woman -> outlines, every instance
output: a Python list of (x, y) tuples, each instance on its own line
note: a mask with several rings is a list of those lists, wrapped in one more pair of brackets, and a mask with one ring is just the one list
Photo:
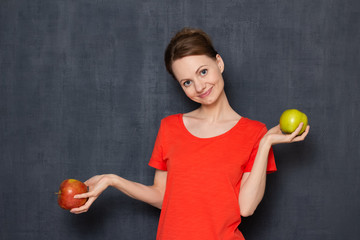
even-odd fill
[(264, 124), (241, 116), (232, 109), (225, 94), (222, 74), (224, 70), (224, 63), (221, 57), (215, 50), (208, 35), (201, 30), (184, 28), (174, 36), (168, 46), (165, 53), (165, 62), (167, 70), (178, 82), (187, 96), (192, 100), (200, 104), (199, 108), (191, 112), (168, 116), (162, 120), (149, 165), (156, 169), (153, 186), (148, 186), (127, 180), (118, 176), (111, 174), (96, 176), (85, 182), (89, 187), (89, 193), (77, 195), (76, 198), (90, 198), (84, 206), (70, 210), (74, 213), (86, 212), (94, 201), (108, 186), (112, 186), (133, 198), (143, 201), (161, 209), (161, 214), (158, 228), (157, 239), (198, 239), (217, 239), (226, 240), (245, 239), (237, 227), (241, 221), (241, 216), (251, 216), (264, 196), (266, 181), (266, 173), (277, 171), (271, 146), (280, 143), (290, 143), (304, 140), (309, 131), (309, 126), (302, 135), (298, 136), (302, 125), (301, 123), (294, 133), (288, 135), (282, 134), (279, 125), (267, 131)]

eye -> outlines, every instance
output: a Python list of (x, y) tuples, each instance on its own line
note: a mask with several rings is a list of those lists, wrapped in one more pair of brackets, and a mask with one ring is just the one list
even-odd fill
[(187, 87), (191, 85), (191, 81), (189, 80), (185, 81), (184, 80), (183, 84), (186, 88)]
[(205, 76), (207, 74), (208, 70), (207, 69), (203, 69), (200, 73), (201, 76)]

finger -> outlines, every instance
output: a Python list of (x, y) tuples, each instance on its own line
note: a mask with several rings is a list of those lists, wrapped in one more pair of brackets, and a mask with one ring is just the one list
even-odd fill
[(90, 207), (95, 200), (97, 198), (89, 198), (87, 202), (82, 206), (77, 208), (74, 208), (70, 210), (71, 213), (78, 214), (82, 213), (87, 212)]
[(302, 121), (297, 128), (296, 128), (294, 132), (288, 135), (288, 138), (289, 142), (293, 142), (293, 140), (297, 137), (301, 130), (303, 125)]
[(293, 140), (294, 142), (303, 141), (305, 139), (309, 132), (310, 128), (309, 124), (306, 128), (306, 130), (304, 131), (305, 132), (293, 139), (295, 140)]
[(101, 179), (103, 175), (98, 175), (94, 176), (84, 182), (85, 184), (85, 185), (89, 186), (94, 184), (95, 183), (99, 181), (99, 179)]
[(96, 180), (98, 178), (97, 174), (96, 176), (94, 176), (88, 179), (83, 183), (88, 186), (91, 185), (92, 181), (93, 183), (95, 179)]
[(75, 209), (71, 209), (70, 212), (71, 213), (75, 214), (79, 214), (87, 212), (87, 210), (83, 209), (85, 210), (78, 208), (73, 208)]
[(89, 179), (87, 180), (83, 183), (87, 186), (91, 185), (90, 184), (91, 179)]
[(86, 193), (74, 195), (74, 198), (78, 199), (81, 198), (88, 198), (93, 196), (92, 192), (88, 192)]
[(302, 121), (293, 133), (295, 136), (298, 136), (304, 124)]
[(79, 214), (83, 213), (87, 211), (88, 210), (82, 207), (78, 207), (80, 208), (74, 208), (69, 211), (74, 214)]
[(84, 184), (88, 186), (92, 184), (91, 183), (95, 180), (93, 179), (97, 176), (93, 177), (92, 177), (84, 182)]

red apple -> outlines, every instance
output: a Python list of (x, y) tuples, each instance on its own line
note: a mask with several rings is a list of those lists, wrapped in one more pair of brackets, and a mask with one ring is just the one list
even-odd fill
[(88, 192), (87, 186), (82, 182), (74, 179), (67, 179), (62, 182), (60, 186), (59, 192), (57, 192), (58, 196), (58, 203), (61, 208), (68, 210), (79, 207), (85, 204), (87, 200), (87, 198), (77, 199), (74, 198), (74, 195), (80, 194)]

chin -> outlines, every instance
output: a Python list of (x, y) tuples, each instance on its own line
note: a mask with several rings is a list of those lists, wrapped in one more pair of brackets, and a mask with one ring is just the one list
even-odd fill
[(199, 101), (199, 103), (205, 106), (209, 106), (214, 104), (215, 102), (216, 104), (216, 100), (212, 99), (207, 99), (209, 100), (205, 100)]

